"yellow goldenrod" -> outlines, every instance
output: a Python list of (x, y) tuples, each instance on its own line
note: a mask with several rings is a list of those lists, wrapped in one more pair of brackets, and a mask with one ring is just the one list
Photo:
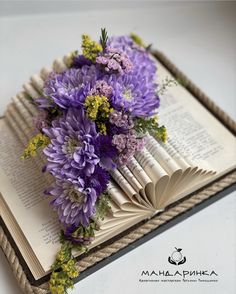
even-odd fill
[(166, 143), (168, 137), (167, 135), (167, 131), (166, 127), (162, 126), (155, 132), (157, 133), (154, 133), (154, 137), (155, 136), (163, 142)]
[(94, 62), (96, 61), (96, 57), (99, 55), (97, 54), (103, 51), (102, 46), (98, 43), (94, 41), (92, 41), (90, 37), (87, 35), (82, 35), (82, 50), (84, 57)]
[(52, 294), (62, 294), (66, 293), (67, 289), (72, 288), (73, 288), (73, 282), (72, 280), (66, 273), (62, 272), (52, 272), (49, 283), (49, 287)]
[(72, 278), (76, 278), (79, 274), (79, 273), (75, 266), (75, 261), (74, 259), (70, 259), (68, 262), (62, 265), (62, 269), (66, 274), (67, 272), (68, 277), (72, 279)]
[(110, 104), (107, 97), (103, 96), (96, 95), (94, 96), (90, 95), (92, 96), (87, 96), (85, 102), (86, 113), (89, 119), (93, 120), (94, 121), (98, 119), (106, 119), (110, 116), (109, 115), (113, 110), (114, 109), (110, 108)]
[(97, 126), (99, 130), (100, 133), (104, 135), (108, 134), (107, 133), (107, 131), (106, 124), (101, 122), (97, 122)]
[(20, 158), (24, 159), (29, 157), (34, 156), (37, 154), (37, 150), (40, 148), (44, 148), (45, 147), (50, 143), (50, 139), (48, 137), (41, 133), (38, 133), (37, 135), (32, 138), (31, 139), (28, 144), (28, 145), (24, 151), (24, 153), (22, 157)]
[(143, 41), (137, 34), (133, 33), (131, 33), (130, 36), (135, 43), (140, 46), (145, 48), (146, 46)]
[(70, 251), (69, 251), (65, 249), (61, 249), (57, 254), (56, 258), (59, 262), (63, 262), (62, 263), (67, 261), (70, 257)]

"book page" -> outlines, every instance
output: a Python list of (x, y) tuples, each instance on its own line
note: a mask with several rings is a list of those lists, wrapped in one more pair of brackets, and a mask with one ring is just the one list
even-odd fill
[(156, 196), (156, 202), (157, 202), (156, 206), (157, 208), (165, 197), (171, 197), (173, 191), (181, 180), (189, 174), (193, 167), (190, 166), (179, 154), (177, 160), (173, 153), (165, 146), (163, 148), (162, 144), (152, 137), (153, 136), (148, 135), (147, 138), (146, 148), (165, 170), (168, 173), (169, 179), (168, 185), (162, 193)]
[[(236, 167), (236, 140), (233, 134), (219, 121), (199, 102), (182, 86), (177, 86), (169, 87), (167, 91), (161, 98), (161, 106), (159, 110), (159, 123), (166, 126), (168, 133), (168, 140), (167, 149), (170, 147), (178, 152), (181, 156), (188, 164), (199, 167), (201, 169), (192, 174), (192, 179), (197, 176), (200, 176), (198, 180), (191, 184), (191, 188), (188, 186), (189, 182), (189, 178), (184, 179), (182, 183), (182, 187), (176, 190), (176, 193), (184, 195), (183, 190), (193, 191), (198, 187), (205, 185), (209, 178), (212, 180), (229, 171)], [(165, 77), (173, 78), (165, 68), (157, 61), (158, 71), (158, 75), (162, 80)], [(180, 198), (177, 194), (175, 198)], [(207, 174), (205, 170), (209, 171)], [(164, 144), (161, 145), (165, 148)]]
[(139, 199), (130, 199), (118, 185), (118, 184), (111, 180), (109, 184), (108, 185), (107, 191), (110, 196), (110, 200), (114, 203), (117, 208), (117, 209), (112, 211), (111, 213), (113, 217), (118, 217), (122, 216), (127, 215), (127, 211), (130, 214), (139, 213), (137, 214), (142, 215), (146, 213), (145, 211), (154, 211), (156, 210), (152, 207), (147, 206), (145, 202), (140, 202)]
[(23, 231), (25, 236), (40, 262), (45, 271), (49, 270), (51, 265), (54, 260), (54, 255), (60, 247), (58, 235), (60, 227), (57, 217), (50, 206), (49, 201), (43, 193), (44, 190), (48, 185), (42, 173), (35, 165), (33, 159), (21, 160), (20, 157), (22, 155), (23, 145), (16, 140), (16, 137), (6, 123), (3, 118), (0, 122), (0, 132), (1, 136), (0, 145), (0, 184), (1, 182), (0, 191), (7, 205)]
[[(236, 158), (235, 149), (236, 144), (235, 138), (226, 128), (183, 87), (179, 85), (171, 87), (168, 89), (166, 94), (161, 97), (161, 106), (159, 112), (159, 122), (167, 127), (169, 137), (171, 144), (182, 152), (185, 157), (195, 162), (199, 166), (208, 164), (212, 169), (219, 172), (225, 169), (227, 165), (232, 166), (232, 162)], [(160, 65), (158, 65), (158, 74), (167, 76), (168, 72)], [(218, 155), (224, 155), (224, 160), (218, 160)]]
[[(125, 179), (127, 180), (137, 193), (134, 196), (137, 201), (141, 204), (145, 205), (147, 207), (152, 208), (152, 205), (148, 198), (147, 198), (145, 190), (146, 190), (147, 186), (142, 186), (141, 184), (132, 172), (129, 167), (125, 166), (122, 166), (118, 169)], [(124, 190), (126, 193), (126, 187), (125, 185)]]
[(155, 209), (157, 206), (158, 200), (164, 192), (166, 189), (170, 178), (168, 174), (160, 164), (155, 159), (148, 150), (144, 147), (144, 149), (136, 154), (135, 157), (136, 159), (147, 174), (150, 178), (151, 179), (154, 186), (153, 191), (147, 194), (147, 196)]
[(142, 188), (139, 192), (142, 197), (147, 204), (148, 206), (153, 207), (153, 206), (150, 200), (147, 195), (150, 195), (154, 193), (154, 186), (152, 181), (150, 178), (139, 163), (133, 156), (128, 163), (127, 166), (128, 168), (132, 173), (135, 178), (140, 184), (142, 187)]
[[(12, 103), (9, 105), (7, 110), (5, 114), (5, 118), (8, 124), (12, 129), (19, 141), (23, 144), (22, 149), (22, 155), (24, 150), (24, 149), (28, 144), (29, 140), (35, 135), (35, 131), (33, 129), (32, 121), (30, 117), (30, 115), (18, 99), (14, 99), (13, 101), (17, 101), (17, 105), (16, 103)], [(32, 159), (36, 162), (35, 163), (41, 172), (42, 170), (46, 159), (43, 155), (41, 150), (39, 150), (38, 154)], [(52, 179), (51, 175), (47, 173), (48, 174), (44, 174), (45, 179), (49, 182), (47, 183), (52, 183)], [(29, 121), (31, 121), (31, 125), (30, 123)]]

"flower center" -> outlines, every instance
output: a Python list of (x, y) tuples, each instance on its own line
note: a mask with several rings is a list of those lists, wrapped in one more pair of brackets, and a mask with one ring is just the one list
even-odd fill
[(123, 93), (124, 98), (127, 100), (131, 100), (132, 98), (132, 93), (130, 89), (125, 89), (125, 91)]
[(82, 145), (81, 141), (77, 140), (73, 138), (69, 138), (65, 143), (63, 150), (66, 154), (73, 154), (75, 150), (77, 147), (81, 147)]
[(68, 193), (68, 195), (69, 199), (73, 202), (76, 202), (78, 204), (82, 204), (84, 199), (84, 194), (76, 190), (72, 189), (70, 189)]

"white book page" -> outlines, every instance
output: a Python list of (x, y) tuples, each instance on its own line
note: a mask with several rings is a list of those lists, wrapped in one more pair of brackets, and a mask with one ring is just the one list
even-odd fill
[[(161, 106), (159, 112), (159, 122), (167, 127), (168, 133), (171, 143), (180, 149), (185, 156), (199, 166), (207, 167), (218, 172), (219, 173), (234, 166), (236, 161), (236, 139), (214, 116), (183, 87), (179, 85), (177, 86), (169, 87), (166, 93), (161, 98)], [(167, 70), (158, 62), (158, 76), (163, 78), (168, 76), (172, 78)]]
[[(182, 86), (177, 86), (169, 87), (167, 91), (161, 98), (161, 106), (159, 110), (159, 123), (166, 126), (168, 133), (168, 138), (167, 151), (169, 147), (177, 151), (188, 164), (193, 167), (198, 167), (195, 172), (189, 173), (181, 183), (183, 187), (179, 187), (176, 191), (176, 198), (182, 197), (188, 193), (204, 185), (208, 182), (235, 168), (236, 166), (236, 140), (233, 134), (220, 122), (199, 102)], [(173, 78), (165, 68), (157, 61), (158, 69), (158, 76), (161, 80), (165, 77)], [(191, 184), (190, 179), (193, 180), (195, 177), (196, 181)], [(164, 144), (161, 145), (165, 148)], [(172, 199), (172, 202), (176, 199)]]
[(140, 165), (150, 178), (152, 180), (153, 186), (153, 190), (146, 194), (155, 209), (157, 206), (157, 201), (167, 187), (170, 178), (168, 174), (163, 168), (155, 159), (148, 150), (144, 147), (144, 149), (136, 154), (135, 158), (139, 163)]
[(39, 260), (44, 270), (48, 271), (54, 259), (54, 255), (60, 247), (58, 238), (58, 234), (60, 227), (57, 217), (50, 206), (48, 200), (43, 193), (48, 184), (40, 170), (36, 166), (32, 159), (21, 161), (20, 156), (22, 155), (23, 147), (17, 140), (15, 136), (3, 118), (0, 122), (0, 131), (1, 135), (0, 146), (0, 184), (1, 182), (0, 191), (3, 196), (6, 203), (19, 225), (22, 229), (26, 238)]

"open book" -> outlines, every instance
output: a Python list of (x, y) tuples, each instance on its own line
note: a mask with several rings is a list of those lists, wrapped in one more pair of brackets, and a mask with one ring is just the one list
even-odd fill
[[(159, 110), (159, 122), (167, 127), (169, 139), (166, 144), (160, 143), (151, 136), (147, 136), (147, 141), (145, 149), (132, 158), (128, 165), (111, 172), (112, 179), (108, 188), (111, 200), (111, 208), (104, 220), (100, 222), (100, 230), (96, 232), (96, 237), (90, 246), (91, 248), (103, 243), (143, 220), (148, 219), (164, 210), (169, 205), (202, 187), (230, 171), (236, 167), (236, 141), (234, 136), (192, 95), (183, 86), (179, 85), (168, 89), (161, 99), (162, 104)], [(32, 76), (30, 82), (24, 85), (24, 92), (19, 93), (8, 107), (4, 117), (0, 121), (0, 198), (1, 216), (31, 272), (35, 280), (40, 279), (50, 271), (50, 267), (60, 246), (58, 238), (60, 229), (60, 225), (57, 218), (49, 204), (51, 199), (46, 198), (42, 191), (53, 181), (50, 175), (42, 174), (41, 170), (45, 163), (45, 157), (41, 154), (37, 157), (22, 161), (20, 158), (28, 141), (35, 133), (33, 121), (37, 110), (27, 97), (39, 98), (43, 85), (43, 81), (51, 70), (44, 68), (39, 75)], [(158, 70), (158, 84), (168, 77), (172, 78), (170, 74), (162, 64), (156, 61)], [(64, 69), (66, 65), (63, 60), (57, 60), (54, 64), (54, 70), (59, 71)]]

